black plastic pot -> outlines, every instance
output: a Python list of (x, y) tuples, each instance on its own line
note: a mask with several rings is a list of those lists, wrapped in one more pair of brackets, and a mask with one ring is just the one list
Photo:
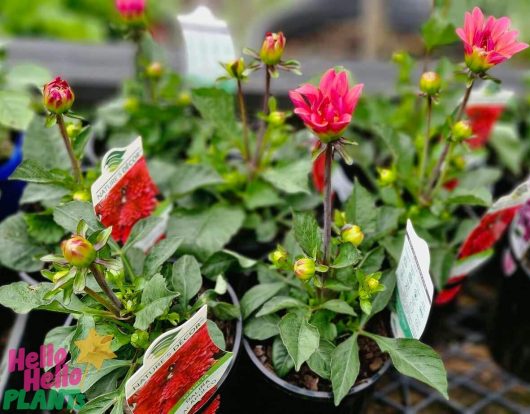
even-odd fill
[(526, 381), (530, 381), (530, 271), (513, 256), (517, 267), (514, 273), (509, 276), (504, 274), (502, 263), (503, 252), (508, 248), (509, 243), (505, 242), (505, 249), (499, 249), (495, 262), (498, 266), (498, 276), (503, 279), (499, 282), (498, 299), (489, 328), (489, 343), (491, 352), (496, 362), (506, 370)]
[(338, 407), (334, 406), (332, 394), (328, 392), (312, 391), (294, 385), (280, 378), (264, 366), (253, 351), (249, 341), (243, 338), (243, 344), (246, 352), (243, 353), (237, 375), (243, 378), (241, 394), (247, 396), (239, 407), (231, 407), (236, 410), (229, 413), (275, 414), (283, 413), (294, 414), (357, 414), (362, 413), (372, 395), (375, 384), (388, 369), (391, 363), (388, 359), (378, 372), (370, 378), (354, 386)]
[(17, 212), (19, 205), (19, 201), (25, 185), (23, 181), (9, 181), (8, 179), (22, 161), (23, 156), (22, 152), (23, 138), (23, 134), (18, 132), (13, 132), (14, 151), (9, 159), (0, 165), (0, 221), (6, 217)]

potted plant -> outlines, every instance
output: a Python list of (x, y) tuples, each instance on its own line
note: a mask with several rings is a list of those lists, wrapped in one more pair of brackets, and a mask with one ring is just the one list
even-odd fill
[(325, 160), (323, 231), (310, 213), (295, 213), (293, 219), (293, 236), (268, 256), (275, 269), (262, 268), (258, 275), (259, 283), (246, 292), (241, 301), (242, 314), (245, 319), (245, 349), (256, 370), (279, 389), (270, 386), (266, 388), (267, 398), (260, 399), (260, 406), (279, 399), (285, 410), (296, 412), (360, 412), (375, 381), (388, 369), (388, 354), (399, 371), (429, 384), (447, 397), (447, 378), (441, 359), (431, 348), (414, 339), (395, 339), (390, 337), (388, 319), (382, 314), (392, 295), (396, 280), (392, 267), (384, 267), (374, 239), (367, 240), (359, 224), (374, 211), (366, 203), (362, 187), (346, 204), (345, 213), (337, 212), (334, 219), (332, 213), (331, 171), (334, 154), (347, 157), (345, 147), (353, 143), (342, 136), (350, 122), (363, 88), (362, 84), (350, 88), (347, 72), (330, 69), (321, 79), (319, 87), (306, 84), (290, 93), (297, 114), (318, 138), (321, 144), (316, 156), (323, 152)]

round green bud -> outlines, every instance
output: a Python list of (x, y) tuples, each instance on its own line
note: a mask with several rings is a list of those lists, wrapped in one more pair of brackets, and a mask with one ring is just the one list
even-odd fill
[(422, 74), (420, 81), (420, 90), (424, 93), (430, 96), (436, 95), (440, 91), (442, 80), (439, 74), (435, 72), (430, 71)]
[(294, 272), (297, 278), (304, 281), (311, 279), (315, 273), (315, 269), (316, 265), (314, 260), (310, 258), (301, 258), (296, 261), (294, 265)]
[(470, 123), (467, 121), (460, 121), (456, 123), (452, 126), (451, 134), (452, 132), (452, 139), (457, 142), (461, 142), (469, 138), (473, 135), (473, 132)]
[(364, 238), (364, 234), (359, 226), (355, 225), (347, 224), (342, 229), (341, 233), (341, 237), (344, 242), (348, 242), (352, 244), (357, 247), (361, 244)]

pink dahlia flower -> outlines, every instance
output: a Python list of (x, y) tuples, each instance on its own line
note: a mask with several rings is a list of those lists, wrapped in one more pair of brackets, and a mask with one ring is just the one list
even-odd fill
[(330, 69), (323, 75), (318, 88), (310, 84), (305, 84), (298, 88), (289, 92), (289, 96), (295, 107), (294, 113), (298, 115), (309, 129), (317, 135), (322, 142), (327, 143), (339, 139), (351, 120), (364, 86), (360, 84), (350, 87), (346, 71), (340, 72)]
[(483, 73), (492, 67), (505, 61), (517, 53), (527, 48), (528, 44), (516, 40), (518, 32), (514, 30), (510, 30), (511, 20), (507, 17), (502, 17), (498, 19), (492, 16), (486, 18), (479, 7), (475, 7), (471, 13), (467, 12), (465, 13), (464, 27), (456, 30), (457, 35), (461, 38), (464, 43), (465, 53), (465, 60), (468, 67), (473, 73)]
[(143, 14), (145, 10), (146, 6), (146, 0), (116, 0), (116, 7), (118, 11), (122, 17), (128, 20), (134, 20), (140, 18)]

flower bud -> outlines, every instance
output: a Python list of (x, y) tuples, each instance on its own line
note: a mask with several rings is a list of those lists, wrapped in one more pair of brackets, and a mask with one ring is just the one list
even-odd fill
[(135, 21), (139, 20), (143, 17), (146, 7), (145, 0), (116, 0), (116, 8), (122, 17), (126, 20), (131, 21)]
[(379, 178), (381, 185), (385, 186), (393, 184), (396, 180), (396, 173), (393, 169), (383, 168), (378, 168)]
[(81, 131), (81, 129), (82, 129), (80, 124), (75, 122), (69, 122), (66, 126), (66, 130), (68, 135), (70, 139), (77, 137)]
[(183, 92), (182, 92), (178, 95), (178, 99), (177, 103), (182, 106), (189, 106), (191, 103), (191, 96), (189, 92), (185, 91)]
[(241, 80), (245, 79), (245, 71), (246, 67), (245, 66), (245, 62), (243, 58), (239, 58), (231, 62), (229, 62), (223, 65), (226, 71), (230, 77), (234, 79)]
[(347, 224), (342, 228), (341, 235), (342, 241), (351, 243), (356, 247), (360, 245), (364, 239), (364, 235), (359, 226)]
[(288, 255), (286, 250), (281, 246), (278, 246), (274, 251), (269, 254), (269, 260), (273, 263), (275, 267), (281, 267), (281, 265), (286, 263), (288, 259)]
[(452, 126), (452, 139), (456, 142), (461, 142), (469, 138), (473, 135), (473, 132), (470, 123), (467, 121), (459, 121)]
[(282, 32), (275, 33), (267, 32), (260, 51), (260, 57), (263, 62), (264, 63), (269, 66), (275, 65), (279, 63), (282, 57), (285, 47), (286, 39)]
[(134, 97), (128, 97), (123, 103), (123, 107), (127, 112), (131, 113), (135, 113), (139, 109), (140, 103), (138, 98)]
[(378, 288), (380, 283), (379, 282), (376, 278), (370, 277), (369, 277), (366, 282), (366, 284), (370, 291), (373, 292)]
[(420, 81), (420, 90), (424, 93), (430, 96), (436, 95), (440, 91), (442, 80), (439, 74), (435, 72), (430, 71), (422, 74)]
[(69, 239), (62, 242), (61, 247), (64, 257), (68, 263), (76, 267), (85, 268), (90, 266), (96, 258), (96, 251), (93, 245), (83, 237), (78, 235), (74, 235)]
[(275, 111), (271, 112), (268, 118), (269, 123), (273, 126), (280, 126), (284, 124), (286, 116), (285, 112), (278, 111)]
[(50, 112), (56, 114), (61, 114), (68, 111), (72, 106), (75, 99), (75, 95), (67, 82), (59, 77), (56, 77), (55, 79), (44, 86), (43, 93), (44, 107)]
[(160, 79), (164, 72), (164, 68), (162, 64), (159, 62), (152, 62), (146, 69), (146, 76), (151, 79), (156, 80)]
[(347, 223), (346, 218), (346, 213), (338, 210), (335, 210), (334, 213), (334, 223), (337, 227), (341, 228)]
[(79, 190), (75, 192), (74, 192), (72, 196), (73, 200), (78, 201), (86, 202), (91, 201), (91, 195), (88, 191), (84, 190)]
[(301, 258), (296, 261), (294, 265), (294, 272), (296, 277), (304, 281), (311, 279), (315, 273), (315, 261), (310, 258)]
[(149, 344), (149, 333), (145, 331), (141, 330), (136, 330), (131, 336), (131, 345), (135, 347), (135, 348), (144, 349), (148, 348)]

